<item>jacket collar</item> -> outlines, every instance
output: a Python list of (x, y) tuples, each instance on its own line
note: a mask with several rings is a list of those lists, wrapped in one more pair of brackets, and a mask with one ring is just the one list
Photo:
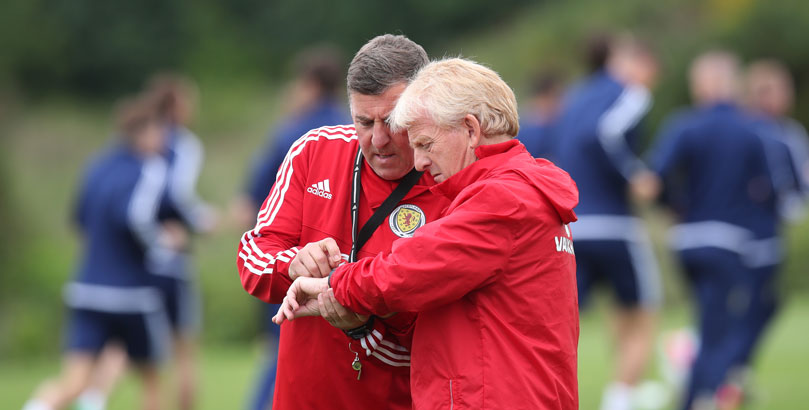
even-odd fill
[(501, 166), (506, 161), (512, 157), (521, 153), (528, 153), (523, 145), (518, 139), (514, 138), (508, 141), (495, 144), (478, 146), (475, 150), (475, 155), (479, 159), (446, 180), (430, 188), (433, 193), (445, 196), (451, 199), (455, 198), (461, 191), (487, 174), (492, 170)]

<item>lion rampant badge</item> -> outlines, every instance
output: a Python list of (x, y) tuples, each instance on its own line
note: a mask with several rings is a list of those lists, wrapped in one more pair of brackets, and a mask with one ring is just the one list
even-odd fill
[(417, 229), (425, 224), (425, 214), (418, 206), (410, 204), (403, 204), (394, 209), (394, 210), (389, 217), (389, 224), (392, 231), (399, 237), (411, 237)]

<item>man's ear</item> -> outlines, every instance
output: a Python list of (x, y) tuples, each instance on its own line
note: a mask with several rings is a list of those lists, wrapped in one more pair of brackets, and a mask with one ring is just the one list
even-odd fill
[(473, 149), (479, 146), (481, 142), (482, 135), (480, 123), (477, 118), (473, 114), (468, 114), (464, 117), (463, 124), (465, 129), (469, 140), (469, 146)]

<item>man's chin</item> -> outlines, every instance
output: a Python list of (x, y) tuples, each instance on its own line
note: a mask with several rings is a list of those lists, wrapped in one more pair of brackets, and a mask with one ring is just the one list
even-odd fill
[(377, 175), (383, 179), (388, 180), (397, 180), (403, 178), (412, 168), (412, 166), (408, 167), (398, 166), (387, 166), (383, 164), (373, 164), (372, 162), (371, 167)]

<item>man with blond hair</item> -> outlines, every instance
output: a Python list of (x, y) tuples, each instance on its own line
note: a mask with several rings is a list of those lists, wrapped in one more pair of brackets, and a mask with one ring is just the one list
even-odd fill
[(516, 100), (511, 89), (494, 71), (468, 60), (456, 58), (433, 62), (423, 68), (404, 92), (390, 116), (392, 129), (407, 130), (418, 170), (428, 171), (438, 183), (432, 190), (452, 201), (442, 217), (421, 227), (413, 237), (397, 240), (390, 251), (336, 268), (325, 278), (298, 278), (290, 288), (275, 320), (279, 323), (305, 315), (328, 315), (337, 303), (359, 314), (385, 315), (401, 311), (419, 312), (412, 340), (411, 390), (415, 409), (440, 408), (578, 409), (576, 358), (579, 332), (573, 249), (568, 223), (577, 220), (573, 209), (578, 201), (578, 190), (567, 174), (546, 160), (533, 158), (515, 137), (519, 130)]

